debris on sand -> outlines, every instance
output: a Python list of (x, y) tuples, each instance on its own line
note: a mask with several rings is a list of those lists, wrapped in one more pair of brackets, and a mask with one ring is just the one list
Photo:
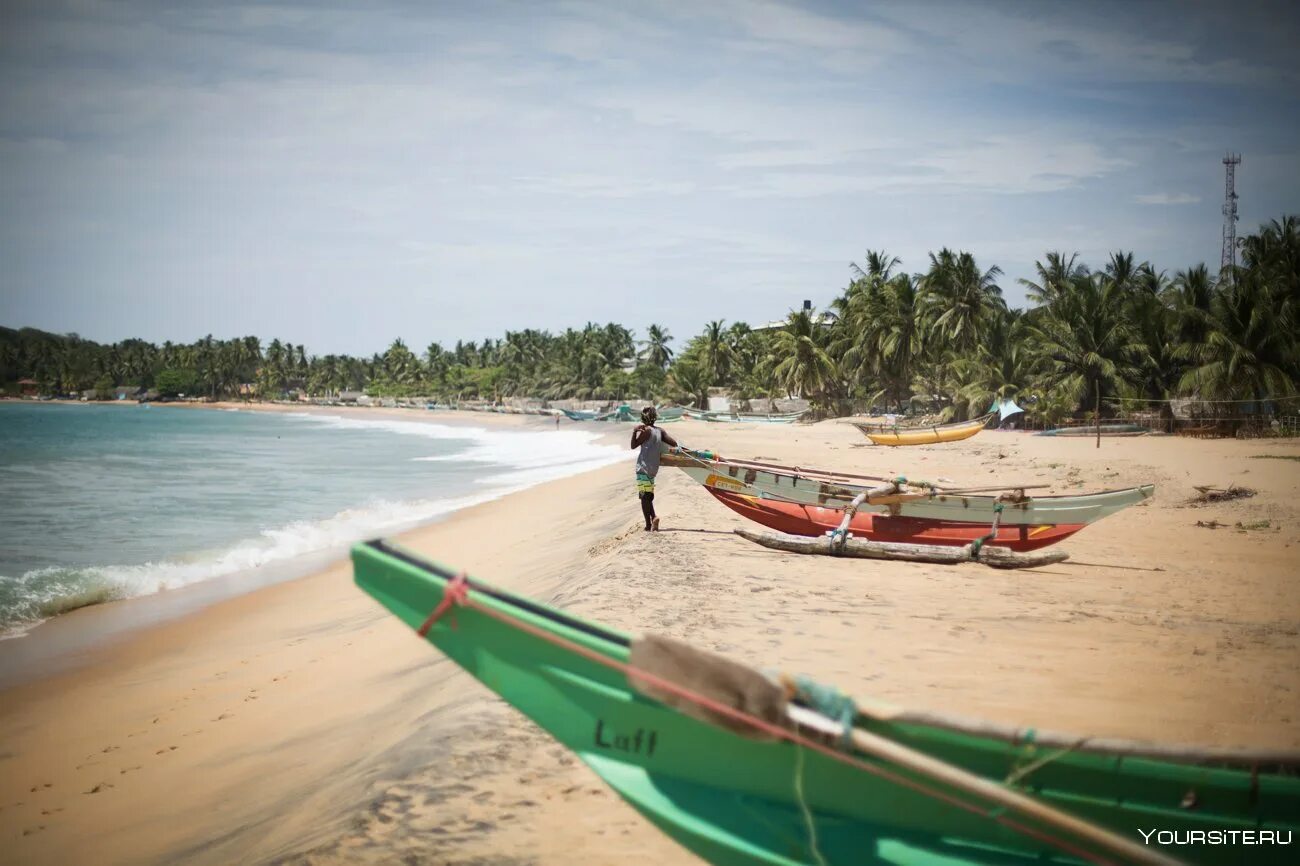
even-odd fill
[(1256, 491), (1251, 488), (1231, 484), (1226, 488), (1219, 488), (1211, 486), (1194, 486), (1199, 494), (1190, 500), (1193, 504), (1206, 503), (1217, 503), (1256, 496)]

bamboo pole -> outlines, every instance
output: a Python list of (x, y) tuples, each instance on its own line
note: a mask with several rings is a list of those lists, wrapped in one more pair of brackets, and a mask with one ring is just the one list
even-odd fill
[[(842, 550), (848, 537), (848, 528), (858, 508), (869, 496), (872, 491), (868, 491), (859, 494), (845, 507), (843, 517), (838, 527), (831, 535), (833, 547), (837, 544), (837, 550)], [(896, 483), (879, 489), (887, 493), (891, 491), (898, 492), (898, 484)]]
[[(1092, 823), (1075, 817), (1043, 802), (879, 735), (854, 727), (850, 731), (851, 740), (857, 750), (906, 769), (987, 802), (996, 804), (1086, 842), (1121, 858), (1121, 862), (1162, 866), (1177, 866), (1179, 861)], [(802, 724), (807, 715), (792, 707), (790, 713), (792, 720)], [(835, 728), (842, 730), (841, 725), (833, 724)]]

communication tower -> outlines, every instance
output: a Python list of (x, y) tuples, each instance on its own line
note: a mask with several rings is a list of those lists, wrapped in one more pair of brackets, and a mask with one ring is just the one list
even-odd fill
[(1221, 270), (1235, 266), (1236, 256), (1236, 225), (1238, 217), (1237, 201), (1238, 197), (1235, 191), (1235, 166), (1241, 163), (1240, 154), (1228, 153), (1222, 160), (1225, 167), (1225, 198), (1223, 208), (1223, 225)]

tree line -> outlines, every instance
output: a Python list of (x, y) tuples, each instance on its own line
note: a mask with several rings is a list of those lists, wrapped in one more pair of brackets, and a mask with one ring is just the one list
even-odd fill
[(1021, 311), (1005, 304), (997, 266), (983, 268), (970, 252), (940, 249), (916, 272), (905, 272), (898, 257), (871, 250), (826, 311), (796, 310), (777, 328), (713, 321), (675, 353), (668, 329), (650, 324), (643, 339), (621, 324), (589, 324), (557, 334), (529, 329), (451, 347), (432, 343), (419, 355), (399, 339), (370, 358), (309, 354), (301, 344), (250, 337), (158, 346), (135, 338), (110, 345), (31, 329), (0, 329), (0, 382), (34, 379), (44, 393), (63, 394), (130, 384), (166, 394), (279, 397), (294, 391), (325, 398), (350, 390), (381, 396), (419, 396), (451, 401), (521, 397), (618, 401), (635, 397), (705, 405), (711, 389), (723, 389), (737, 402), (761, 403), (789, 396), (803, 396), (824, 416), (866, 409), (939, 411), (957, 419), (980, 414), (994, 397), (1032, 401), (1032, 413), (1048, 423), (1124, 400), (1193, 399), (1263, 401), (1295, 396), (1300, 373), (1300, 220), (1291, 215), (1271, 222), (1241, 241), (1240, 265), (1215, 274), (1203, 265), (1167, 273), (1127, 251), (1114, 252), (1099, 270), (1070, 253), (1050, 252), (1036, 264), (1036, 278), (1022, 281), (1031, 306)]

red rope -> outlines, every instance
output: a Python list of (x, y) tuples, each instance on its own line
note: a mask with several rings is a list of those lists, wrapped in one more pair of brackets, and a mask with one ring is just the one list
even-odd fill
[(477, 603), (469, 596), (467, 575), (463, 572), (446, 585), (442, 600), (417, 632), (423, 637), (453, 604), (473, 609), (498, 621), (621, 673), (626, 677), (638, 679), (721, 715), (743, 722), (764, 733), (816, 751), (831, 759), (856, 768), (968, 812), (990, 819), (1019, 833), (1048, 843), (1061, 850), (1102, 866), (1113, 866), (1113, 861), (1015, 821), (1000, 814), (1002, 807), (992, 812), (980, 807), (807, 738), (796, 732), (697, 693), (656, 675), (611, 658), (546, 630)]
[[(424, 638), (434, 624), (454, 606), (469, 606), (471, 602), (468, 595), (469, 586), (467, 573), (462, 572), (446, 584), (442, 599), (435, 609), (417, 630), (417, 634)], [(452, 625), (455, 629), (455, 620), (453, 616)]]

